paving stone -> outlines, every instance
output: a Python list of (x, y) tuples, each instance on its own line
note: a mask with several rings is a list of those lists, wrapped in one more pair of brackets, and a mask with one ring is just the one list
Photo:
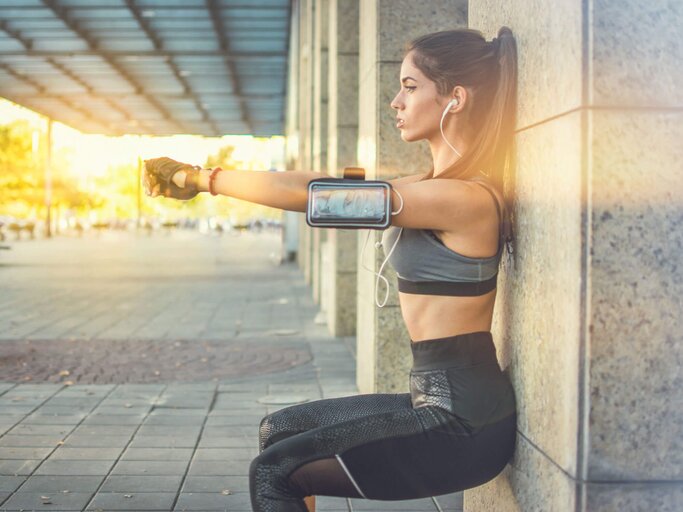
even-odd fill
[(156, 415), (154, 416), (148, 416), (145, 421), (145, 425), (156, 425), (161, 426), (165, 425), (170, 426), (200, 426), (204, 423), (205, 419), (203, 416), (196, 417), (191, 416), (187, 417), (171, 415)]
[(3, 415), (27, 415), (31, 413), (35, 408), (35, 406), (27, 405), (3, 405), (2, 410)]
[(192, 461), (189, 468), (188, 475), (195, 476), (241, 476), (248, 475), (250, 461)]
[(263, 416), (264, 415), (252, 416), (224, 416), (210, 415), (206, 421), (206, 426), (227, 426), (231, 425), (252, 426), (257, 429)]
[(42, 461), (40, 460), (0, 460), (0, 475), (31, 475), (35, 469)]
[(202, 430), (200, 426), (181, 426), (159, 425), (154, 425), (144, 424), (136, 431), (136, 436), (162, 436), (181, 437), (179, 436), (187, 437), (198, 436)]
[(176, 511), (202, 511), (206, 512), (213, 511), (251, 511), (251, 506), (250, 498), (248, 493), (237, 493), (228, 495), (224, 495), (220, 493), (181, 493), (174, 509)]
[(64, 442), (64, 447), (93, 447), (114, 448), (123, 447), (127, 445), (131, 438), (130, 435), (123, 436), (97, 435), (87, 435), (71, 434)]
[(83, 421), (83, 425), (104, 425), (108, 426), (115, 425), (136, 425), (142, 423), (145, 416), (140, 414), (132, 415), (114, 415), (92, 414)]
[(116, 460), (122, 452), (124, 448), (81, 447), (73, 447), (63, 446), (54, 451), (49, 460)]
[(88, 510), (123, 510), (127, 511), (158, 510), (168, 511), (172, 509), (172, 506), (176, 496), (176, 492), (163, 493), (165, 492), (136, 493), (98, 492), (88, 506)]
[(80, 425), (73, 430), (72, 435), (85, 436), (132, 436), (138, 428), (138, 425), (114, 425), (110, 426), (104, 425)]
[(193, 454), (194, 450), (190, 448), (133, 448), (131, 447), (126, 450), (121, 457), (121, 461), (163, 461), (168, 460), (185, 461), (189, 461)]
[[(48, 493), (18, 492), (11, 496), (2, 506), (2, 510), (7, 512), (32, 510), (49, 511), (81, 511), (87, 504), (92, 494), (90, 493), (70, 493), (52, 492)], [(50, 499), (42, 498), (46, 497)]]
[(181, 484), (183, 477), (182, 475), (151, 476), (139, 475), (130, 476), (116, 475), (110, 475), (105, 480), (100, 492), (115, 492), (128, 494), (138, 492), (177, 492)]
[(174, 408), (173, 407), (169, 408), (162, 406), (155, 405), (154, 408), (150, 414), (150, 416), (181, 416), (186, 417), (195, 416), (203, 418), (206, 416), (206, 410), (202, 409)]
[(6, 460), (13, 459), (17, 460), (34, 459), (43, 459), (47, 457), (54, 448), (39, 448), (17, 447), (0, 447), (0, 460)]
[(154, 476), (177, 475), (183, 475), (188, 465), (186, 461), (131, 461), (129, 460), (125, 461), (121, 460), (116, 465), (112, 471), (111, 475), (147, 475)]
[(110, 415), (133, 415), (137, 417), (144, 416), (154, 407), (150, 404), (149, 405), (127, 406), (124, 404), (116, 405), (112, 404), (102, 405), (93, 410), (93, 414)]
[(10, 434), (14, 435), (31, 436), (57, 436), (62, 439), (73, 430), (73, 427), (61, 425), (32, 425), (18, 424), (11, 429)]
[(3, 408), (15, 405), (22, 407), (39, 407), (46, 399), (42, 397), (0, 397), (0, 408)]
[(353, 498), (349, 500), (353, 511), (399, 511), (422, 512), (435, 512), (438, 510), (433, 500), (429, 498), (411, 500), (393, 501), (387, 501), (369, 500)]
[(42, 493), (53, 492), (61, 492), (65, 490), (72, 492), (94, 493), (103, 480), (105, 476), (83, 476), (37, 475), (29, 477), (21, 488), (21, 492), (38, 492)]
[(16, 476), (0, 476), (0, 492), (13, 492), (26, 481), (26, 477)]
[(258, 453), (258, 448), (208, 448), (202, 447), (201, 441), (200, 444), (194, 455), (193, 460), (196, 461), (219, 461), (223, 460), (227, 461), (236, 460), (252, 460)]
[(177, 437), (161, 436), (135, 436), (128, 447), (133, 448), (193, 448), (196, 446), (198, 436), (181, 436)]
[(227, 490), (234, 492), (249, 492), (249, 480), (248, 476), (187, 476), (183, 485), (182, 493), (192, 493), (197, 492), (201, 493), (210, 492), (220, 492)]
[(329, 497), (322, 496), (316, 497), (315, 504), (316, 512), (349, 512), (350, 510), (347, 499), (343, 498)]
[(63, 475), (86, 476), (94, 476), (107, 475), (109, 471), (116, 461), (112, 460), (108, 461), (104, 460), (51, 460), (47, 459), (33, 474), (40, 475)]
[(34, 415), (29, 416), (22, 420), (22, 424), (41, 425), (59, 425), (74, 426), (78, 424), (83, 420), (83, 416), (79, 415)]
[(29, 436), (15, 435), (6, 435), (0, 438), (0, 447), (56, 447), (59, 442), (63, 440), (65, 436), (43, 436), (33, 435)]

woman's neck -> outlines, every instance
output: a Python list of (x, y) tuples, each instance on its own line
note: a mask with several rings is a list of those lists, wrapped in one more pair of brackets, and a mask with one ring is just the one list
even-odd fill
[[(430, 142), (430, 149), (432, 156), (434, 171), (435, 178), (462, 157), (455, 153), (452, 148), (448, 146), (438, 132), (438, 139)], [(463, 156), (467, 149), (467, 143), (460, 137), (450, 135), (449, 140), (450, 144)]]

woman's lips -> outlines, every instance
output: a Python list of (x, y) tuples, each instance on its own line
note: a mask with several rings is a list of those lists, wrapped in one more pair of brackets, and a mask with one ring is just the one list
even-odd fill
[(402, 119), (398, 119), (397, 123), (396, 124), (397, 128), (403, 128), (405, 121)]

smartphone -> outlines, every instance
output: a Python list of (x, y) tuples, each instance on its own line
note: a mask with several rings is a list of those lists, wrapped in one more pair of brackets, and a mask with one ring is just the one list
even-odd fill
[(332, 227), (348, 229), (358, 228), (373, 229), (385, 229), (391, 224), (391, 184), (381, 181), (368, 181), (352, 179), (325, 178), (309, 182), (308, 191), (307, 216), (307, 224), (313, 227)]

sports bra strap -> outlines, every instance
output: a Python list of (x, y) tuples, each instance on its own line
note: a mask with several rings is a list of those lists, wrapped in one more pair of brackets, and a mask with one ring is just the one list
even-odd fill
[(482, 186), (491, 196), (494, 200), (494, 202), (499, 222), (499, 230), (498, 251), (502, 250), (502, 246), (501, 242), (503, 238), (503, 221), (501, 209), (498, 198), (495, 193), (491, 189), (491, 185), (482, 180), (475, 179), (471, 181)]

